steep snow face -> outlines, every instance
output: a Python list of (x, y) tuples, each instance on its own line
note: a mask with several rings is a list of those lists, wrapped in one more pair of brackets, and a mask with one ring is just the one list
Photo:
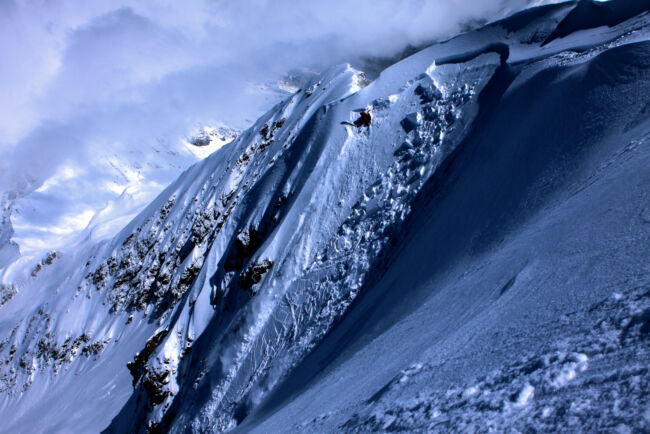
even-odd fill
[[(179, 306), (155, 352), (147, 360), (137, 359), (133, 364), (146, 395), (157, 405), (149, 419), (158, 424), (167, 410), (194, 400), (194, 412), (180, 415), (172, 424), (179, 429), (189, 424), (196, 429), (225, 429), (233, 427), (248, 409), (255, 406), (285, 373), (309, 352), (347, 308), (365, 282), (369, 272), (409, 212), (413, 196), (460, 142), (477, 112), (476, 98), (502, 61), (497, 53), (482, 54), (463, 65), (447, 65), (437, 68), (424, 56), (359, 90), (362, 78), (347, 67), (332, 70), (258, 125), (259, 131), (229, 169), (231, 174), (223, 181), (225, 195), (205, 219), (193, 220), (196, 240), (190, 239), (184, 261), (197, 277), (179, 280), (194, 282), (183, 304)], [(360, 110), (371, 112), (371, 126), (340, 125), (357, 119)], [(125, 300), (129, 307), (146, 301), (137, 290)], [(421, 111), (424, 103), (428, 109), (425, 116)], [(150, 300), (165, 300), (159, 294)], [(188, 351), (181, 360), (180, 351)]]
[[(510, 78), (502, 84), (502, 95), (483, 93), (481, 115), (441, 178), (433, 178), (414, 202), (414, 215), (407, 220), (408, 229), (381, 270), (381, 277), (362, 292), (343, 319), (270, 397), (246, 418), (240, 432), (352, 432), (559, 431), (647, 431), (650, 426), (647, 410), (650, 298), (648, 202), (650, 125), (647, 102), (650, 91), (648, 12), (615, 27), (580, 32), (546, 43), (532, 59), (510, 63)], [(548, 56), (541, 54), (549, 47), (570, 47), (575, 48)], [(513, 27), (525, 14), (502, 24)], [(608, 41), (601, 38), (618, 32), (620, 36)]]
[[(529, 119), (518, 126), (507, 125), (534, 100), (549, 108), (558, 102), (544, 97), (543, 89), (588, 77), (579, 95), (591, 95), (590, 88), (632, 83), (641, 95), (648, 95), (647, 68), (648, 14), (634, 10), (605, 28), (590, 28), (588, 15), (573, 2), (535, 9), (428, 48), (386, 69), (373, 83), (348, 65), (338, 66), (317, 77), (258, 120), (253, 127), (185, 172), (112, 240), (98, 244), (82, 243), (70, 255), (48, 254), (30, 274), (19, 278), (19, 288), (2, 288), (0, 365), (1, 412), (6, 430), (38, 431), (59, 430), (131, 432), (152, 429), (176, 431), (222, 431), (263, 418), (278, 400), (298, 391), (338, 354), (328, 346), (339, 332), (356, 342), (354, 328), (362, 328), (370, 294), (387, 294), (383, 273), (400, 273), (393, 267), (406, 235), (428, 223), (416, 211), (419, 206), (436, 213), (429, 201), (445, 203), (446, 187), (477, 151), (487, 163), (464, 182), (478, 191), (505, 173), (542, 173), (554, 159), (520, 160), (520, 172), (498, 162), (519, 152), (515, 142), (543, 149), (524, 125), (546, 128), (542, 120)], [(555, 374), (542, 387), (562, 387), (589, 366), (580, 351), (547, 361)], [(447, 209), (457, 217), (433, 222), (433, 229), (443, 231), (467, 220), (480, 227), (498, 220), (477, 221), (459, 207)], [(642, 102), (631, 102), (618, 116), (630, 115), (629, 130), (642, 137), (643, 113)], [(519, 390), (512, 407), (523, 408), (540, 393), (540, 383), (532, 377)], [(509, 223), (521, 210), (511, 203), (522, 198), (530, 179), (513, 177), (522, 186), (499, 218)], [(470, 317), (477, 302), (469, 295), (451, 303), (450, 312)], [(346, 425), (328, 427), (381, 429), (362, 411)], [(483, 134), (501, 138), (505, 151), (492, 141), (488, 152), (476, 144)], [(566, 144), (573, 127), (559, 128), (552, 150)], [(570, 160), (547, 186), (552, 192), (571, 168)], [(596, 128), (580, 141), (593, 140), (614, 130)], [(585, 120), (579, 117), (566, 120), (582, 132)], [(609, 61), (623, 68), (600, 74)], [(518, 276), (501, 286), (510, 294)], [(501, 101), (515, 101), (498, 117)], [(595, 109), (598, 121), (611, 112)], [(608, 100), (603, 97), (592, 102), (601, 108)], [(443, 399), (432, 390), (430, 401)], [(437, 267), (423, 258), (422, 267)], [(282, 418), (272, 429), (283, 430)], [(444, 264), (444, 254), (432, 252)], [(455, 251), (451, 242), (440, 246)], [(392, 285), (407, 294), (408, 287)], [(474, 237), (458, 240), (472, 244)], [(514, 139), (502, 132), (512, 130)], [(475, 394), (468, 385), (467, 397)]]

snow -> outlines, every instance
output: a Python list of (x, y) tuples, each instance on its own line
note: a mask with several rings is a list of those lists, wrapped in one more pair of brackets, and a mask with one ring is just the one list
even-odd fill
[[(643, 103), (648, 92), (648, 13), (606, 28), (581, 28), (543, 44), (577, 4), (571, 3), (537, 9), (425, 49), (387, 68), (373, 82), (346, 63), (319, 74), (226, 145), (205, 128), (193, 142), (219, 149), (184, 172), (113, 238), (98, 243), (90, 229), (69, 253), (43, 260), (33, 277), (19, 261), (2, 275), (20, 284), (0, 307), (0, 411), (6, 431), (143, 431), (146, 427), (171, 431), (375, 431), (524, 430), (534, 427), (553, 431), (564, 427), (648, 429), (648, 420), (639, 418), (647, 391), (648, 229), (646, 220), (650, 127)], [(361, 110), (371, 111), (370, 126), (352, 127)]]

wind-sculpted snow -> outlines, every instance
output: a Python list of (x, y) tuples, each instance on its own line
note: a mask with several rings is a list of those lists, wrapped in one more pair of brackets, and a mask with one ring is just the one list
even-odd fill
[[(0, 288), (0, 341), (2, 408), (9, 429), (45, 430), (33, 421), (35, 414), (46, 414), (59, 430), (131, 432), (147, 431), (210, 432), (230, 430), (257, 415), (302, 369), (307, 377), (319, 369), (305, 361), (356, 312), (394, 262), (419, 205), (443, 190), (451, 169), (478, 151), (471, 146), (503, 97), (550, 84), (572, 82), (577, 73), (586, 76), (582, 89), (626, 82), (644, 83), (642, 58), (648, 41), (648, 14), (631, 14), (602, 32), (581, 21), (577, 34), (565, 29), (576, 2), (534, 9), (421, 51), (387, 69), (373, 82), (346, 64), (329, 70), (267, 113), (232, 142), (189, 169), (111, 241), (96, 245), (81, 244), (71, 251), (50, 253), (25, 280)], [(564, 387), (590, 365), (593, 354), (584, 349), (553, 347), (535, 359), (541, 367), (527, 372), (528, 361), (516, 362), (503, 371), (518, 380), (502, 379), (497, 372), (477, 381), (476, 390), (488, 390), (485, 399), (466, 398), (466, 390), (430, 391), (416, 403), (422, 414), (411, 417), (410, 402), (399, 401), (401, 378), (390, 383), (354, 415), (335, 426), (341, 430), (452, 429), (481, 420), (488, 411), (498, 430), (506, 417), (531, 399)], [(501, 285), (499, 296), (510, 293), (519, 280), (516, 274)], [(635, 327), (627, 346), (640, 345), (641, 338)], [(470, 182), (489, 183), (491, 175), (487, 170)], [(397, 408), (388, 410), (381, 399), (395, 397)], [(293, 427), (318, 430), (316, 421)], [(496, 146), (487, 159), (504, 158)], [(426, 361), (404, 374), (415, 377)], [(356, 122), (363, 112), (370, 114), (370, 122)], [(643, 120), (628, 120), (631, 131)], [(530, 161), (529, 170), (538, 170), (539, 161)], [(530, 103), (546, 99), (531, 93)], [(526, 171), (526, 162), (511, 175)], [(503, 120), (496, 128), (510, 128)], [(474, 218), (459, 214), (458, 221)], [(436, 410), (446, 416), (437, 421)]]
[[(570, 323), (574, 330), (573, 334), (536, 353), (528, 355), (469, 384), (459, 385), (446, 390), (425, 390), (412, 397), (402, 391), (405, 385), (416, 383), (425, 371), (434, 372), (436, 367), (420, 363), (408, 368), (368, 400), (364, 409), (345, 422), (339, 429), (351, 432), (401, 431), (412, 432), (540, 430), (547, 432), (584, 429), (594, 431), (630, 430), (634, 432), (644, 432), (650, 429), (650, 419), (637, 413), (649, 388), (647, 362), (650, 352), (646, 341), (650, 325), (650, 294), (646, 281), (640, 287), (628, 288), (627, 294), (613, 293), (610, 297), (565, 317), (559, 327), (548, 324), (549, 328), (560, 329)], [(318, 431), (318, 419), (296, 428), (306, 431)], [(627, 361), (623, 369), (616, 364)], [(593, 372), (585, 372), (590, 365)]]
[[(269, 146), (271, 169), (249, 181), (251, 186), (232, 209), (233, 233), (206, 253), (215, 262), (200, 272), (191, 294), (156, 353), (147, 358), (142, 375), (143, 392), (158, 406), (149, 421), (137, 420), (138, 425), (161, 423), (161, 419), (189, 401), (195, 402), (196, 415), (182, 413), (177, 420), (163, 418), (162, 422), (178, 429), (188, 423), (196, 429), (224, 430), (233, 427), (294, 365), (304, 357), (342, 315), (371, 276), (371, 272), (409, 212), (411, 202), (423, 184), (462, 140), (478, 111), (476, 98), (502, 62), (498, 54), (480, 54), (464, 65), (430, 66), (428, 73), (413, 74), (413, 69), (390, 74), (351, 96), (331, 94), (334, 83), (324, 80), (304, 93), (315, 99), (320, 86), (328, 88), (330, 102), (315, 112), (293, 138), (284, 131), (301, 122), (281, 111), (281, 125), (268, 123), (261, 135), (267, 141), (276, 136), (278, 143)], [(341, 121), (355, 120), (358, 106), (370, 111), (373, 119), (369, 127), (342, 126)], [(214, 307), (219, 315), (204, 312), (207, 304)], [(188, 354), (181, 360), (177, 355), (181, 348)], [(378, 97), (377, 87), (386, 96)]]

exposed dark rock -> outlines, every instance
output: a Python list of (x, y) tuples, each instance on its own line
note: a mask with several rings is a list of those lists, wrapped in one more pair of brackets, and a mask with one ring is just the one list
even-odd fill
[(232, 244), (228, 252), (228, 254), (224, 262), (224, 271), (233, 271), (240, 270), (243, 266), (245, 262), (259, 247), (264, 241), (256, 229), (250, 228), (239, 233)]
[(273, 124), (273, 129), (276, 130), (282, 128), (286, 120), (283, 118), (277, 121)]
[(163, 402), (169, 394), (169, 391), (165, 390), (164, 387), (169, 381), (169, 372), (165, 371), (161, 373), (153, 372), (148, 372), (143, 378), (142, 385), (153, 404), (159, 404)]
[(261, 136), (265, 139), (268, 139), (270, 130), (268, 124), (265, 124), (260, 131)]
[(199, 147), (207, 146), (209, 145), (211, 141), (211, 137), (209, 135), (203, 134), (193, 138), (190, 142), (193, 145)]
[(82, 355), (89, 357), (98, 355), (102, 352), (106, 345), (109, 341), (109, 339), (102, 341), (97, 341), (82, 348)]
[(42, 264), (45, 265), (51, 265), (56, 258), (61, 255), (58, 252), (54, 251), (51, 252), (50, 251), (42, 261)]
[(42, 268), (42, 266), (39, 262), (39, 264), (35, 264), (37, 265), (32, 269), (31, 275), (32, 277), (36, 277)]
[(36, 277), (41, 270), (42, 270), (44, 266), (48, 266), (52, 264), (57, 257), (61, 254), (55, 251), (51, 251), (53, 252), (46, 253), (48, 254), (32, 269), (31, 274), (32, 277)]
[(6, 303), (14, 297), (17, 292), (16, 286), (12, 284), (8, 285), (6, 284), (0, 283), (0, 306), (4, 305)]
[(143, 349), (135, 355), (133, 361), (126, 364), (133, 378), (134, 387), (145, 372), (145, 365), (157, 347), (168, 333), (169, 330), (163, 329), (150, 338)]
[(269, 259), (265, 259), (255, 264), (253, 264), (246, 268), (240, 275), (240, 284), (241, 288), (245, 290), (250, 291), (254, 285), (260, 282), (267, 271), (272, 268), (274, 262)]

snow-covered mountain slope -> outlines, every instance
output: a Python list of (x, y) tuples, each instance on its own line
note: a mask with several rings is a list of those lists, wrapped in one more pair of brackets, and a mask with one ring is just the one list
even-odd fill
[[(213, 140), (204, 147), (198, 148), (185, 141), (169, 139), (170, 144), (155, 136), (129, 152), (119, 153), (120, 144), (104, 143), (97, 139), (97, 145), (90, 151), (86, 151), (83, 165), (73, 160), (67, 161), (42, 182), (27, 180), (20, 188), (0, 193), (0, 200), (11, 206), (11, 221), (14, 231), (12, 240), (20, 246), (22, 260), (13, 267), (22, 270), (33, 265), (45, 253), (53, 249), (65, 249), (91, 231), (96, 240), (110, 239), (186, 168), (232, 139), (235, 131), (221, 127), (225, 134), (216, 134)], [(4, 281), (11, 280), (17, 271), (6, 272), (2, 265), (0, 276)], [(93, 189), (83, 188), (92, 183)]]
[[(368, 430), (465, 430), (474, 427), (555, 429), (572, 423), (597, 429), (624, 424), (647, 431), (648, 281), (650, 98), (650, 19), (647, 2), (619, 0), (611, 3), (572, 2), (533, 9), (425, 49), (388, 68), (370, 84), (361, 72), (343, 64), (324, 73), (268, 113), (234, 141), (186, 171), (110, 242), (81, 244), (72, 254), (47, 256), (0, 308), (0, 413), (3, 431), (191, 431), (258, 430), (262, 432)], [(372, 116), (368, 126), (359, 121), (364, 111)]]

